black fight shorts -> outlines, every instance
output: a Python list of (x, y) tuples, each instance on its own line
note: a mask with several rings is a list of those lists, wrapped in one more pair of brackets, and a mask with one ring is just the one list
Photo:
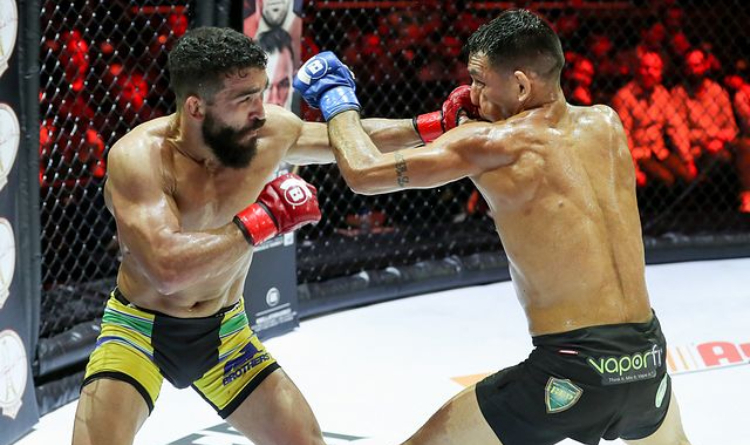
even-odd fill
[(671, 384), (666, 367), (666, 342), (657, 319), (655, 315), (650, 322), (591, 327), (558, 334), (533, 337), (534, 349), (526, 361), (490, 376), (477, 384), (476, 393), (481, 411), (487, 421), (504, 445), (551, 445), (568, 438), (590, 445), (598, 444), (601, 438), (612, 440), (619, 438), (630, 440), (642, 439), (654, 433), (664, 420), (670, 402)]

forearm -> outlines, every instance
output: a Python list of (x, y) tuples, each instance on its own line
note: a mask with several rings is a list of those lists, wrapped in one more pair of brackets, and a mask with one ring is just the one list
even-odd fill
[(163, 235), (149, 245), (150, 249), (144, 249), (141, 261), (150, 279), (159, 292), (169, 296), (236, 267), (237, 263), (245, 258), (251, 246), (247, 243), (242, 233), (236, 224), (230, 222), (220, 228), (201, 232), (175, 232)]
[[(384, 153), (395, 151), (401, 149), (413, 148), (422, 144), (421, 140), (416, 132), (410, 119), (397, 120), (385, 119), (366, 119), (361, 122), (364, 130), (377, 148), (379, 152)], [(335, 161), (331, 142), (328, 133), (327, 124), (305, 122), (302, 133), (297, 142), (287, 154), (285, 161), (298, 165), (330, 163)]]
[(364, 130), (378, 150), (383, 153), (387, 153), (403, 149), (413, 148), (422, 145), (422, 141), (415, 129), (411, 119), (387, 119), (373, 118), (361, 120), (361, 124)]
[(367, 188), (365, 184), (366, 180), (362, 172), (376, 164), (382, 155), (362, 127), (359, 115), (356, 111), (347, 111), (336, 116), (328, 122), (329, 137), (339, 169), (347, 183), (357, 193), (374, 193), (378, 191)]

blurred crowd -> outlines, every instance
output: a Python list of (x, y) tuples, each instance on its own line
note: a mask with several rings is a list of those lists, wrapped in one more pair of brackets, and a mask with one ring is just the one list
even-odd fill
[(138, 123), (166, 114), (172, 105), (166, 73), (167, 52), (188, 28), (188, 19), (184, 6), (156, 7), (133, 7), (127, 2), (115, 1), (105, 7), (76, 8), (71, 4), (67, 10), (48, 0), (42, 10), (42, 41), (40, 49), (40, 163), (39, 178), (41, 187), (71, 188), (94, 179), (102, 179), (105, 174), (105, 149)]
[[(560, 35), (567, 55), (563, 86), (569, 102), (576, 105), (609, 104), (621, 115), (636, 170), (638, 187), (678, 187), (709, 180), (715, 165), (730, 166), (737, 178), (736, 205), (739, 210), (750, 214), (750, 87), (747, 55), (715, 50), (714, 32), (705, 17), (698, 28), (692, 18), (698, 11), (684, 8), (674, 0), (647, 2), (625, 26), (613, 27), (627, 13), (584, 9), (585, 1), (569, 0), (566, 7), (544, 12)], [(107, 147), (136, 124), (167, 113), (172, 105), (165, 68), (167, 52), (189, 26), (185, 6), (136, 7), (125, 1), (117, 0), (107, 7), (90, 7), (85, 14), (66, 15), (49, 0), (43, 10), (40, 148), (40, 184), (57, 187), (105, 176), (104, 154)], [(269, 48), (294, 54), (295, 63), (322, 49), (335, 50), (356, 74), (367, 115), (402, 117), (430, 110), (456, 85), (470, 82), (462, 49), (469, 35), (498, 10), (472, 10), (460, 2), (444, 1), (437, 7), (394, 8), (338, 12), (336, 26), (331, 28), (330, 17), (310, 13), (304, 19), (301, 51), (292, 51), (288, 41), (267, 33), (262, 43)], [(279, 104), (289, 105), (289, 67), (285, 68), (270, 93)], [(305, 117), (315, 116), (303, 109)]]
[[(716, 33), (704, 14), (699, 23), (692, 19), (703, 13), (695, 8), (688, 10), (672, 0), (651, 1), (639, 9), (637, 17), (601, 17), (613, 14), (605, 8), (584, 15), (585, 2), (573, 0), (559, 10), (543, 11), (560, 36), (565, 49), (566, 63), (562, 83), (568, 101), (575, 105), (607, 104), (615, 109), (623, 121), (635, 167), (638, 187), (681, 187), (698, 182), (710, 182), (712, 173), (731, 171), (737, 176), (736, 209), (750, 214), (750, 93), (748, 55), (724, 50), (720, 56), (714, 49)], [(351, 66), (362, 89), (388, 98), (377, 103), (398, 104), (402, 116), (404, 108), (425, 111), (424, 106), (403, 97), (405, 90), (424, 102), (422, 91), (441, 99), (453, 86), (470, 82), (465, 66), (464, 41), (492, 14), (458, 7), (459, 2), (446, 2), (443, 7), (425, 11), (394, 10), (368, 18), (368, 22), (347, 27), (339, 51), (344, 61)], [(383, 107), (364, 105), (371, 115), (383, 114)], [(477, 196), (471, 196), (466, 209), (472, 211)], [(383, 85), (397, 85), (391, 90)], [(370, 95), (364, 101), (373, 102)], [(319, 42), (324, 47), (331, 43)], [(620, 26), (611, 26), (619, 20)]]
[(188, 28), (189, 21), (185, 6), (134, 6), (126, 0), (114, 0), (93, 5), (76, 0), (64, 4), (48, 0), (43, 2), (41, 22), (39, 113), (40, 117), (39, 178), (40, 188), (44, 287), (81, 278), (91, 280), (116, 274), (117, 245), (114, 239), (114, 224), (106, 214), (101, 189), (106, 173), (106, 150), (127, 131), (140, 123), (168, 113), (173, 107), (173, 97), (169, 90), (166, 72), (167, 52)]

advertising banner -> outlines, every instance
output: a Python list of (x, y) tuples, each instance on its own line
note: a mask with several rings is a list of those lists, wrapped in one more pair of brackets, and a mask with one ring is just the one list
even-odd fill
[[(252, 329), (262, 338), (286, 332), (299, 325), (296, 271), (296, 249), (293, 234), (288, 234), (268, 241), (256, 250), (245, 285), (246, 308)], [(269, 85), (264, 97), (265, 102), (292, 110), (293, 96), (292, 80), (298, 66), (301, 29), (301, 0), (245, 0), (243, 15), (243, 32), (256, 40), (268, 55), (267, 70)], [(287, 167), (283, 167), (277, 174), (286, 173)]]
[[(23, 271), (18, 265), (19, 251), (18, 247), (22, 229), (18, 219), (19, 197), (19, 168), (16, 161), (22, 142), (21, 123), (20, 71), (18, 58), (19, 34), (19, 10), (15, 0), (0, 0), (0, 445), (10, 444), (28, 432), (38, 420), (38, 415), (30, 363), (33, 358), (32, 343), (31, 299), (23, 292), (19, 276)], [(24, 150), (33, 150), (33, 147), (23, 147)]]

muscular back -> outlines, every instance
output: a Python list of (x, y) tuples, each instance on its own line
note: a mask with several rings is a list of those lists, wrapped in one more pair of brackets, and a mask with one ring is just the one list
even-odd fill
[(503, 128), (513, 133), (503, 148), (513, 161), (472, 178), (488, 202), (510, 263), (510, 272), (520, 301), (527, 315), (531, 334), (538, 335), (559, 332), (595, 325), (647, 321), (651, 315), (644, 277), (644, 257), (632, 162), (620, 121), (615, 113), (607, 107), (573, 107), (561, 101), (548, 108), (534, 111), (502, 123)]

